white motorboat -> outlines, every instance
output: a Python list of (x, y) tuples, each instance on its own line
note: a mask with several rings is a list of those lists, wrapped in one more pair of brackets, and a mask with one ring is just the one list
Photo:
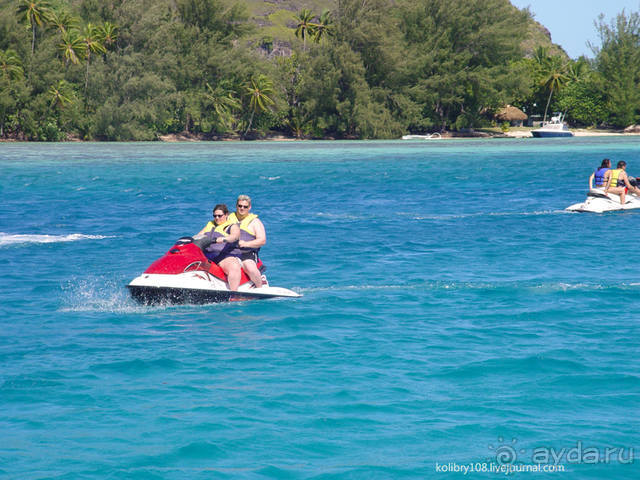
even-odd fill
[(552, 117), (550, 121), (545, 123), (542, 127), (531, 131), (533, 137), (541, 138), (556, 137), (570, 137), (574, 136), (564, 121), (564, 115), (560, 113), (557, 115)]
[[(127, 286), (133, 298), (142, 304), (185, 304), (198, 304), (238, 300), (261, 299), (280, 297), (300, 297), (301, 295), (287, 288), (269, 286), (266, 277), (262, 275), (263, 285), (257, 289), (243, 270), (238, 291), (230, 291), (225, 274), (217, 264), (209, 261), (202, 251), (200, 240), (195, 240), (191, 237), (183, 237), (163, 256), (151, 264), (144, 273), (132, 280)], [(262, 272), (265, 268), (259, 260), (258, 266)]]
[(635, 194), (628, 193), (625, 198), (625, 205), (620, 204), (620, 196), (617, 194), (605, 193), (603, 188), (595, 188), (590, 190), (587, 195), (587, 199), (583, 202), (572, 205), (566, 208), (567, 211), (581, 212), (600, 213), (612, 211), (631, 210), (640, 208), (640, 198)]

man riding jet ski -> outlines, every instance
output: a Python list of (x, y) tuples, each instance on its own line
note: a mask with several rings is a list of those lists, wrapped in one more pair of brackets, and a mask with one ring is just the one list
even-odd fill
[[(566, 208), (567, 211), (601, 213), (609, 211), (628, 210), (636, 209), (640, 208), (640, 190), (638, 186), (637, 178), (629, 177), (626, 173), (626, 162), (622, 161), (618, 162), (616, 169), (610, 169), (610, 164), (608, 159), (604, 159), (599, 169), (596, 170), (589, 180), (590, 188), (585, 202), (572, 205)], [(591, 185), (593, 180), (595, 180), (595, 188)]]
[[(159, 304), (163, 303), (182, 304), (200, 304), (236, 300), (261, 299), (279, 297), (300, 297), (301, 295), (289, 289), (269, 286), (266, 277), (262, 276), (262, 286), (257, 289), (243, 270), (241, 274), (238, 290), (231, 290), (224, 272), (220, 266), (208, 260), (203, 251), (211, 242), (211, 237), (207, 236), (196, 240), (191, 237), (180, 238), (172, 248), (163, 256), (151, 264), (145, 272), (130, 282), (127, 286), (133, 298), (143, 304)], [(262, 272), (267, 268), (259, 261), (258, 267)]]

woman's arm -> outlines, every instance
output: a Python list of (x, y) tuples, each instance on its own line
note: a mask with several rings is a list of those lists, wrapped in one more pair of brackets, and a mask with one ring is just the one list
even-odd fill
[(610, 186), (611, 180), (611, 176), (610, 174), (611, 170), (608, 170), (605, 174), (605, 193), (607, 192)]
[(240, 236), (240, 229), (238, 224), (233, 224), (230, 229), (229, 234), (225, 239), (226, 243), (234, 243), (238, 241)]

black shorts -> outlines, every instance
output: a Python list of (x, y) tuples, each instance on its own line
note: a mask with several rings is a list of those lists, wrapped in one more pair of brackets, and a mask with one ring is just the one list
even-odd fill
[(243, 261), (248, 260), (252, 260), (257, 263), (258, 261), (258, 251), (254, 250), (249, 251), (241, 253), (239, 258)]

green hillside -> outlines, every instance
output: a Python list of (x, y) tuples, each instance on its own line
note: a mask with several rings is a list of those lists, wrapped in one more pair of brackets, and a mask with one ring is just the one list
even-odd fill
[[(275, 55), (282, 52), (290, 53), (290, 47), (299, 40), (295, 38), (294, 31), (297, 24), (295, 17), (301, 11), (306, 8), (319, 15), (325, 9), (334, 10), (337, 4), (336, 0), (281, 0), (275, 1), (243, 0), (252, 21), (258, 28), (250, 37), (253, 44), (257, 46), (261, 45), (265, 38), (270, 39), (275, 43)], [(528, 23), (521, 45), (525, 54), (530, 57), (539, 46), (546, 47), (553, 54), (566, 55), (560, 46), (552, 43), (549, 31), (541, 24), (531, 17)]]
[(552, 43), (550, 32), (548, 31), (546, 27), (533, 19), (531, 19), (528, 26), (527, 32), (521, 44), (524, 54), (529, 57), (533, 56), (535, 50), (539, 47), (547, 48), (552, 55), (559, 55), (567, 57), (567, 55), (560, 45)]
[(251, 42), (259, 47), (265, 39), (274, 41), (274, 55), (285, 54), (290, 54), (292, 45), (297, 41), (294, 34), (297, 23), (295, 16), (304, 9), (308, 9), (319, 15), (326, 9), (333, 10), (336, 5), (336, 1), (308, 0), (279, 0), (275, 1), (243, 0), (248, 10), (251, 21), (255, 23), (258, 28), (249, 36)]
[[(152, 140), (171, 135), (210, 139), (233, 138), (259, 138), (270, 135), (284, 135), (302, 138), (398, 138), (401, 134), (471, 129), (495, 125), (494, 113), (508, 103), (525, 109), (528, 114), (543, 115), (547, 109), (568, 111), (568, 120), (585, 125), (606, 124), (625, 126), (637, 120), (640, 110), (638, 46), (637, 15), (619, 17), (615, 26), (600, 25), (601, 35), (612, 40), (625, 34), (625, 52), (603, 45), (602, 56), (592, 62), (573, 62), (551, 44), (547, 31), (507, 0), (340, 0), (336, 2), (276, 0), (265, 2), (249, 0), (0, 0), (0, 139), (39, 140)], [(307, 20), (307, 42), (295, 37), (296, 18), (304, 8), (314, 13)], [(328, 8), (331, 15), (320, 16)]]

